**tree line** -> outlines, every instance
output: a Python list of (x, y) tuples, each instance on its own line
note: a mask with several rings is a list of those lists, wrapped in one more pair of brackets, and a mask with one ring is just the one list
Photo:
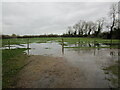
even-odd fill
[[(4, 35), (0, 36), (0, 37), (5, 38), (32, 38), (36, 37), (34, 38), (39, 37), (91, 37), (95, 38), (93, 37), (103, 38), (110, 39), (114, 38), (116, 39), (120, 39), (120, 21), (118, 17), (119, 17), (120, 11), (118, 8), (118, 5), (120, 4), (113, 3), (110, 8), (108, 15), (109, 19), (109, 21), (107, 21), (104, 17), (100, 18), (97, 20), (93, 22), (94, 21), (90, 21), (80, 20), (75, 24), (72, 26), (68, 26), (67, 31), (67, 32), (62, 34), (62, 35), (55, 34), (41, 35), (28, 35), (20, 36), (13, 34), (11, 36), (9, 35)], [(102, 30), (105, 29), (104, 31)]]
[(98, 19), (96, 23), (91, 21), (87, 21), (81, 20), (77, 23), (75, 25), (71, 26), (68, 27), (68, 32), (65, 34), (63, 35), (74, 36), (78, 36), (82, 37), (85, 36), (83, 37), (92, 36), (90, 35), (95, 34), (95, 36), (98, 36), (100, 34), (103, 27), (103, 24), (104, 20), (102, 19), (99, 20)]
[[(67, 32), (63, 34), (63, 36), (82, 37), (97, 37), (110, 39), (114, 38), (119, 39), (120, 37), (120, 24), (119, 26), (120, 20), (118, 18), (119, 12), (118, 8), (118, 4), (113, 3), (110, 8), (110, 10), (108, 14), (109, 18), (110, 21), (105, 21), (107, 20), (103, 17), (93, 22), (94, 21), (90, 21), (80, 20), (75, 24), (72, 26), (68, 26), (67, 31)], [(102, 30), (105, 29), (104, 31)]]

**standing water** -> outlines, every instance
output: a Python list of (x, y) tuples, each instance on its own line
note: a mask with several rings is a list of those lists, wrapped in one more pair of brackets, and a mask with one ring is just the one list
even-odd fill
[[(64, 59), (68, 62), (66, 63), (71, 66), (79, 69), (81, 74), (79, 77), (79, 75), (74, 78), (78, 78), (78, 83), (80, 77), (80, 83), (83, 83), (80, 85), (83, 85), (83, 88), (105, 88), (118, 87), (118, 76), (111, 72), (113, 71), (110, 71), (115, 69), (111, 67), (117, 64), (115, 63), (118, 62), (119, 54), (118, 49), (102, 48), (78, 48), (80, 47), (84, 47), (84, 45), (76, 44), (68, 44), (68, 46), (66, 47), (64, 47), (57, 42), (49, 42), (45, 43), (31, 43), (30, 45), (30, 49), (26, 50), (25, 52), (29, 55), (39, 55), (46, 56), (59, 57), (66, 58)], [(20, 45), (11, 45), (11, 49), (20, 48), (24, 48), (28, 46), (26, 44), (22, 44)], [(85, 46), (90, 46), (88, 47), (95, 46), (92, 44), (88, 44)], [(7, 45), (6, 47), (3, 47), (3, 49), (7, 49)], [(105, 68), (109, 68), (112, 70), (107, 69)], [(70, 48), (72, 47), (77, 47), (75, 48)], [(108, 45), (103, 45), (106, 46)]]
[(88, 88), (105, 88), (118, 87), (118, 83), (115, 81), (118, 80), (118, 77), (113, 74), (108, 70), (107, 72), (105, 69), (107, 67), (109, 67), (115, 64), (118, 60), (118, 49), (102, 48), (88, 48), (84, 49), (80, 48), (63, 48), (60, 44), (56, 42), (51, 42), (53, 43), (31, 43), (30, 46), (31, 49), (28, 51), (25, 52), (28, 53), (29, 51), (29, 55), (40, 55), (49, 56), (58, 57), (62, 57), (66, 59), (68, 64), (74, 67), (78, 67), (83, 75), (79, 78), (83, 78), (82, 79), (81, 83), (82, 82), (87, 85)]

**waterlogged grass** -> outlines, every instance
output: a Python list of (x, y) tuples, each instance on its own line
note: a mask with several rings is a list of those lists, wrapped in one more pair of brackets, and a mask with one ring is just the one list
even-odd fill
[(105, 72), (105, 74), (109, 75), (110, 73), (116, 76), (116, 79), (115, 77), (111, 77), (107, 78), (106, 79), (112, 83), (115, 87), (119, 86), (119, 82), (118, 84), (119, 80), (119, 76), (120, 62), (118, 60), (115, 64), (108, 67), (103, 68), (103, 69)]
[(117, 46), (110, 46), (102, 47), (104, 46), (97, 47), (91, 46), (93, 47), (88, 47), (84, 46), (80, 47), (76, 46), (78, 47), (70, 47), (66, 46), (63, 48), (78, 48), (85, 49), (94, 48), (92, 49), (96, 48), (100, 49), (98, 48), (111, 48), (115, 49), (119, 47)]
[[(60, 43), (58, 44), (62, 44), (62, 40), (63, 38), (64, 44), (64, 46), (68, 46), (70, 44), (79, 44), (80, 42), (80, 44), (95, 43), (102, 43), (108, 45), (106, 44), (111, 44), (111, 40), (109, 39), (94, 38), (89, 38), (75, 37), (72, 38), (72, 37), (67, 38), (69, 37), (60, 38), (62, 37), (48, 37), (50, 38), (47, 37), (45, 38), (28, 38), (30, 39), (26, 38), (12, 39), (3, 39), (2, 42), (2, 46), (8, 45), (10, 42), (11, 45), (16, 44), (27, 44), (28, 42), (31, 43), (47, 43), (49, 41), (54, 41)], [(113, 45), (111, 46), (114, 48), (119, 48), (117, 46), (120, 42), (119, 40), (113, 39), (112, 42)], [(104, 47), (107, 48), (111, 48), (109, 47)], [(78, 48), (80, 47), (75, 47)], [(71, 46), (70, 48), (72, 48)], [(74, 46), (73, 48), (75, 48)], [(92, 48), (91, 46), (90, 48)], [(104, 48), (103, 46), (102, 48)]]
[[(53, 41), (57, 42), (62, 45), (63, 43), (65, 48), (86, 48), (84, 49), (89, 48), (87, 49), (92, 48), (118, 48), (117, 44), (119, 44), (119, 40), (114, 40), (116, 39), (112, 40), (112, 41), (113, 42), (111, 43), (116, 45), (109, 46), (103, 47), (105, 46), (100, 47), (94, 46), (96, 47), (92, 46), (91, 47), (87, 46), (73, 46), (69, 47), (70, 44), (84, 44), (93, 43), (95, 44), (100, 43), (104, 43), (109, 45), (111, 42), (111, 40), (107, 39), (93, 38), (70, 38), (72, 37), (68, 38), (69, 37), (64, 38), (58, 37), (59, 38), (54, 37), (54, 38), (52, 37), (48, 37), (50, 38), (31, 38), (27, 39), (29, 38), (9, 39), (3, 39), (2, 42), (2, 46), (8, 45), (10, 42), (10, 45), (17, 44), (27, 44), (28, 42), (31, 43), (47, 43), (49, 41)], [(17, 74), (22, 68), (25, 64), (25, 61), (27, 57), (28, 56), (24, 54), (23, 51), (27, 50), (23, 48), (24, 49), (15, 49), (7, 50), (9, 49), (2, 50), (2, 59), (3, 63), (2, 61), (3, 67), (2, 65), (3, 69), (3, 88), (7, 88), (14, 87), (16, 83), (15, 81), (18, 81), (14, 79)], [(105, 70), (110, 72), (116, 75), (118, 75), (118, 70), (117, 65), (113, 65), (115, 66), (112, 66), (105, 68)], [(118, 81), (115, 79), (110, 80), (116, 83)], [(45, 49), (49, 49), (51, 48), (46, 47)], [(64, 44), (62, 41), (63, 38)], [(107, 71), (106, 74), (109, 74)]]
[[(65, 42), (71, 43), (72, 44), (76, 44), (74, 43), (78, 42), (82, 43), (80, 42), (89, 43), (87, 42), (91, 43), (90, 42), (103, 43), (111, 43), (111, 40), (110, 39), (106, 39), (96, 38), (63, 38)], [(114, 39), (113, 38), (112, 43), (119, 43), (119, 40)]]
[(2, 72), (3, 76), (2, 77), (3, 81), (2, 82), (2, 87), (5, 88), (10, 88), (15, 86), (16, 82), (17, 81), (15, 77), (16, 77), (17, 73), (22, 69), (25, 64), (25, 60), (27, 57), (28, 56), (24, 54), (23, 51), (27, 50), (25, 49), (14, 49), (8, 50), (10, 49), (4, 49), (6, 50), (2, 50), (2, 70), (3, 68)]
[(18, 44), (26, 44), (28, 40), (26, 39), (18, 39), (14, 38), (16, 39), (2, 39), (2, 46), (8, 45), (11, 44), (9, 45)]
[(44, 49), (52, 49), (48, 47), (47, 47)]
[(119, 65), (118, 64), (114, 64), (114, 65), (104, 68), (105, 69), (102, 69), (110, 72), (117, 76), (118, 74), (118, 67)]
[[(81, 48), (86, 49), (89, 48), (87, 49), (92, 48), (111, 48), (109, 47), (63, 47), (66, 48)], [(114, 46), (114, 48), (115, 48), (115, 47)]]
[(62, 39), (60, 38), (15, 38), (13, 39), (3, 39), (2, 42), (2, 46), (8, 45), (10, 42), (10, 45), (17, 44), (27, 44), (28, 42), (31, 43), (46, 43), (48, 41), (57, 40), (55, 41)]
[(59, 42), (59, 44), (64, 46), (68, 46), (68, 44), (66, 43)]

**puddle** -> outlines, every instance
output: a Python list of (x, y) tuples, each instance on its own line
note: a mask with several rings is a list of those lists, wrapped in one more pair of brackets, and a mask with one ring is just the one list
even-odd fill
[(5, 46), (0, 48), (1, 49), (11, 49), (22, 48), (26, 48), (27, 46), (27, 44), (19, 44), (17, 45), (12, 45), (8, 46), (10, 45), (5, 45)]
[(34, 43), (30, 44), (30, 48), (31, 48), (28, 53), (28, 49), (26, 52), (27, 54), (32, 55), (46, 55), (50, 56), (48, 55), (57, 56), (62, 56), (61, 47), (62, 46), (57, 43), (53, 42), (54, 43)]
[[(89, 82), (88, 84), (91, 86), (93, 86), (93, 82), (95, 85), (95, 87), (105, 87), (103, 88), (111, 87), (115, 87), (113, 86), (112, 86), (110, 81), (106, 80), (106, 77), (107, 77), (104, 70), (103, 69), (104, 67), (113, 65), (115, 61), (118, 61), (118, 50), (116, 49), (104, 49), (106, 48), (100, 49), (81, 49), (77, 48), (73, 49), (71, 48), (70, 50), (66, 52), (64, 56), (67, 58), (68, 62), (70, 62), (70, 64), (76, 67), (80, 68), (80, 69), (85, 76), (83, 77), (86, 77), (87, 82)], [(110, 54), (113, 52), (115, 54)], [(114, 76), (113, 74), (112, 76)], [(118, 77), (117, 78), (118, 80)]]
[(88, 48), (92, 47), (105, 48), (110, 48), (111, 46), (118, 47), (119, 44), (115, 44), (107, 43), (99, 43), (87, 42), (89, 43), (81, 42), (77, 42), (74, 44), (68, 44), (67, 42), (67, 46), (64, 47), (72, 47), (79, 48), (86, 47), (90, 47)]
[[(114, 87), (109, 80), (106, 80), (106, 77), (108, 77), (103, 69), (104, 67), (109, 66), (114, 64), (114, 62), (118, 61), (118, 49), (102, 48), (91, 48), (87, 49), (75, 48), (63, 48), (58, 42), (54, 42), (48, 41), (48, 43), (30, 43), (30, 50), (26, 50), (26, 53), (30, 55), (42, 55), (47, 56), (62, 57), (66, 58), (66, 59), (68, 63), (69, 64), (75, 67), (80, 68), (81, 72), (85, 75), (82, 77), (86, 78), (86, 84), (87, 84), (92, 88), (96, 88), (94, 87), (101, 88), (107, 88)], [(88, 44), (70, 44), (66, 47), (92, 47), (95, 45), (91, 43)], [(26, 44), (22, 44), (20, 45), (10, 45), (11, 47), (9, 48), (13, 49), (18, 48), (24, 48), (28, 46)], [(96, 47), (99, 46), (107, 47), (107, 45), (103, 44), (97, 44)], [(8, 47), (3, 47), (3, 49), (8, 49)], [(115, 87), (119, 87), (117, 86), (115, 86)]]
[[(63, 47), (59, 44), (55, 42), (51, 42), (53, 43), (43, 43), (39, 44), (35, 43), (30, 44), (30, 48), (29, 54), (27, 50), (26, 53), (30, 55), (44, 55), (58, 57), (62, 57), (66, 58), (67, 62), (71, 65), (75, 67), (81, 68), (80, 69), (84, 75), (84, 79), (85, 77), (90, 87), (94, 86), (95, 87), (102, 87), (104, 88), (113, 87), (115, 86), (111, 84), (109, 80), (106, 79), (106, 77), (108, 77), (103, 69), (104, 67), (108, 66), (113, 65), (115, 61), (118, 61), (118, 49), (102, 48), (93, 48), (88, 49), (74, 48), (61, 48)], [(72, 47), (74, 46), (72, 45), (68, 45)], [(89, 44), (86, 45), (89, 46)], [(91, 45), (92, 47), (92, 44)]]

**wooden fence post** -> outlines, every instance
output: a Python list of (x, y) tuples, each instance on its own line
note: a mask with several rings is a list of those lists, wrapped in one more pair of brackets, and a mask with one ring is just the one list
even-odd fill
[(80, 43), (80, 39), (78, 39), (78, 43)]
[(27, 47), (28, 57), (29, 55), (29, 37), (27, 40)]
[(8, 40), (8, 45), (10, 51), (10, 40)]
[(112, 36), (111, 39), (110, 50), (112, 47)]
[(29, 49), (29, 38), (27, 41), (27, 49)]
[(62, 46), (64, 46), (64, 41), (62, 37)]
[(62, 54), (64, 54), (64, 41), (62, 37)]
[(78, 39), (78, 47), (80, 47), (80, 39)]
[(96, 42), (95, 44), (95, 38), (94, 41), (94, 57), (95, 55), (95, 46)]
[(96, 45), (96, 40), (94, 40), (94, 49)]

